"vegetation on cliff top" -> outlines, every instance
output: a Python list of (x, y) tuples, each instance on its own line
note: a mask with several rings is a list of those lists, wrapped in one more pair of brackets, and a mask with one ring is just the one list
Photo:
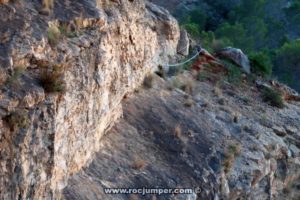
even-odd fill
[(298, 39), (300, 35), (300, 0), (294, 0), (291, 1), (281, 0), (272, 1), (268, 0), (260, 0), (250, 1), (246, 0), (234, 1), (224, 1), (218, 0), (212, 1), (208, 0), (203, 3), (208, 4), (209, 8), (200, 5), (194, 7), (189, 11), (184, 11), (184, 9), (178, 9), (175, 13), (181, 24), (190, 34), (193, 38), (197, 40), (207, 49), (212, 52), (227, 46), (231, 46), (242, 49), (249, 56), (251, 63), (253, 72), (259, 75), (267, 77), (272, 76), (300, 91), (300, 83), (299, 79), (300, 69), (300, 40)]

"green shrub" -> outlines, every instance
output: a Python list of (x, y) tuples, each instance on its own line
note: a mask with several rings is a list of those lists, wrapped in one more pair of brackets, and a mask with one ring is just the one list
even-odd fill
[(240, 69), (238, 68), (240, 67), (233, 66), (229, 68), (229, 72), (228, 79), (229, 82), (237, 85), (241, 83), (242, 81), (242, 73)]
[(191, 36), (195, 38), (199, 37), (200, 33), (199, 29), (200, 31), (200, 29), (199, 25), (195, 23), (186, 23), (188, 24), (183, 24), (182, 27), (183, 29), (187, 30), (187, 31)]
[(208, 32), (202, 31), (199, 36), (200, 42), (203, 47), (210, 52), (216, 52), (221, 49), (230, 46), (232, 46), (232, 42), (227, 38), (222, 38), (216, 39), (215, 35), (213, 32), (209, 31)]
[(249, 52), (253, 49), (254, 45), (254, 40), (252, 36), (248, 35), (245, 28), (243, 24), (237, 23), (233, 25), (232, 25), (228, 23), (222, 23), (215, 32), (216, 38), (230, 41), (233, 45), (233, 46), (237, 48), (241, 48), (244, 52)]
[(179, 19), (180, 23), (184, 29), (185, 29), (189, 32), (191, 36), (196, 37), (198, 37), (200, 33), (201, 30), (204, 30), (206, 24), (206, 20), (207, 18), (204, 12), (200, 9), (196, 9), (189, 11), (189, 12)]
[(282, 72), (279, 77), (280, 81), (282, 81), (282, 82), (291, 86), (295, 85), (297, 82), (297, 81), (294, 77), (294, 75), (292, 71), (285, 71), (287, 72)]
[(242, 74), (243, 74), (240, 68), (240, 67), (237, 66), (233, 64), (229, 61), (223, 60), (223, 62), (227, 68), (228, 69), (227, 80), (229, 82), (236, 85), (242, 84), (241, 83), (243, 79)]
[(204, 32), (206, 31), (202, 31), (200, 34), (200, 39), (199, 37), (201, 45), (209, 51), (211, 52), (212, 50), (212, 44), (215, 39), (215, 35), (214, 32), (210, 31)]
[(263, 100), (268, 103), (272, 106), (280, 108), (282, 108), (284, 107), (284, 103), (283, 96), (281, 92), (275, 89), (271, 88), (265, 88), (263, 91), (262, 96)]
[(300, 66), (300, 39), (297, 40), (292, 42), (288, 42), (283, 45), (277, 52), (276, 56), (276, 60), (278, 65), (283, 65), (285, 68), (290, 70), (295, 69)]
[(276, 51), (274, 61), (275, 59), (274, 66), (274, 72), (278, 77), (279, 80), (282, 81), (290, 86), (295, 88), (295, 89), (299, 90), (299, 73), (300, 61), (300, 39), (297, 40), (292, 42), (288, 42), (283, 45), (283, 46)]
[(188, 14), (188, 17), (187, 18), (189, 23), (195, 23), (199, 25), (199, 30), (203, 30), (205, 27), (206, 22), (207, 18), (206, 14), (201, 10), (199, 9), (193, 9), (195, 10), (191, 10)]
[(251, 64), (252, 73), (253, 72), (258, 75), (260, 75), (265, 77), (269, 77), (272, 73), (272, 62), (270, 58), (266, 53), (262, 52), (258, 52), (256, 53), (252, 53), (249, 55), (249, 59)]

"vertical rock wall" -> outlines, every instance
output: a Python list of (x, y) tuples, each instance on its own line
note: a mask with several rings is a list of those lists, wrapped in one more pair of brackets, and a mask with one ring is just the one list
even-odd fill
[[(64, 0), (55, 2), (54, 16), (42, 17), (35, 10), (39, 5), (37, 1), (27, 5), (7, 5), (16, 11), (22, 8), (24, 11), (10, 17), (18, 17), (19, 21), (25, 24), (32, 24), (26, 33), (12, 36), (16, 40), (11, 40), (2, 45), (12, 48), (2, 60), (12, 60), (6, 67), (0, 66), (8, 74), (15, 69), (17, 63), (22, 63), (26, 71), (19, 77), (20, 83), (17, 90), (4, 85), (2, 92), (5, 98), (1, 100), (11, 103), (17, 97), (18, 102), (9, 110), (1, 101), (4, 112), (2, 117), (9, 116), (12, 111), (22, 108), (28, 111), (29, 127), (10, 130), (5, 121), (1, 121), (0, 143), (1, 147), (0, 174), (0, 199), (59, 199), (61, 189), (65, 187), (68, 176), (76, 172), (88, 163), (94, 154), (101, 146), (101, 138), (105, 132), (122, 114), (122, 108), (120, 103), (125, 94), (133, 91), (135, 87), (141, 84), (145, 75), (156, 68), (158, 64), (167, 62), (169, 56), (176, 54), (176, 49), (179, 36), (179, 30), (176, 20), (170, 16), (168, 12), (152, 4), (139, 0), (130, 1), (126, 0), (112, 1), (79, 1), (69, 4)], [(50, 94), (46, 93), (37, 80), (36, 74), (39, 70), (42, 62), (48, 65), (62, 65), (64, 70), (63, 76), (66, 86), (66, 92)], [(83, 28), (76, 37), (66, 37), (54, 47), (49, 45), (47, 41), (47, 28), (48, 24), (72, 23), (78, 17), (83, 20)], [(25, 97), (27, 104), (21, 104)], [(8, 21), (7, 27), (12, 30)], [(16, 92), (20, 95), (10, 95)]]

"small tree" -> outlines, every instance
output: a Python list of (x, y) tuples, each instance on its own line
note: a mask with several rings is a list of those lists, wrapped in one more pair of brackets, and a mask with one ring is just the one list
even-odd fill
[(261, 52), (250, 53), (249, 57), (251, 64), (252, 71), (257, 74), (262, 76), (267, 77), (271, 75), (272, 73), (272, 62), (269, 55), (267, 53)]
[(294, 69), (300, 66), (300, 39), (297, 40), (292, 42), (288, 42), (286, 43), (278, 50), (277, 55), (277, 62), (283, 64), (281, 65), (285, 65), (285, 67)]
[(262, 96), (263, 100), (268, 103), (272, 106), (280, 108), (283, 108), (284, 106), (283, 96), (281, 92), (275, 89), (271, 88), (265, 88), (263, 91)]
[(200, 29), (198, 24), (194, 23), (188, 23), (181, 26), (183, 27), (183, 28), (187, 30), (188, 33), (194, 38), (198, 38), (200, 34), (200, 30), (199, 32)]
[(292, 42), (288, 42), (283, 45), (276, 53), (275, 58), (274, 69), (276, 73), (278, 76), (279, 80), (283, 81), (293, 87), (299, 90), (300, 88), (299, 74), (300, 72), (300, 39), (297, 40)]
[(216, 31), (216, 37), (219, 39), (226, 39), (230, 41), (231, 41), (234, 46), (235, 47), (240, 48), (244, 51), (246, 52), (250, 52), (253, 48), (254, 44), (254, 40), (253, 37), (247, 35), (247, 33), (243, 25), (238, 23), (232, 25), (228, 23), (223, 23)]

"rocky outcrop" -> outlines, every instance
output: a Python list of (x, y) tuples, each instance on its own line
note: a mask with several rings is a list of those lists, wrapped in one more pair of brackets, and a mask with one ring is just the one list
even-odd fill
[(189, 54), (190, 40), (188, 34), (186, 30), (182, 29), (180, 32), (180, 39), (178, 44), (177, 49), (178, 54), (185, 56), (188, 56)]
[(217, 56), (222, 58), (227, 59), (239, 66), (247, 73), (249, 74), (251, 72), (251, 68), (249, 59), (248, 59), (247, 55), (245, 55), (242, 51), (242, 50), (230, 47), (223, 49), (217, 52), (216, 54)]
[[(168, 12), (152, 4), (139, 0), (102, 1), (82, 0), (71, 2), (63, 0), (55, 2), (53, 13), (48, 16), (41, 16), (39, 12), (41, 5), (37, 0), (29, 3), (11, 3), (7, 5), (0, 5), (0, 56), (1, 73), (0, 78), (1, 91), (0, 100), (0, 163), (0, 199), (58, 199), (61, 191), (66, 185), (68, 176), (78, 171), (90, 161), (94, 153), (99, 150), (101, 138), (104, 134), (122, 114), (121, 101), (126, 94), (131, 91), (141, 83), (145, 75), (156, 68), (159, 63), (167, 63), (169, 55), (175, 55), (179, 36), (179, 30), (176, 20), (170, 16)], [(60, 34), (57, 38), (50, 26), (60, 30)], [(47, 76), (42, 78), (45, 72)]]

